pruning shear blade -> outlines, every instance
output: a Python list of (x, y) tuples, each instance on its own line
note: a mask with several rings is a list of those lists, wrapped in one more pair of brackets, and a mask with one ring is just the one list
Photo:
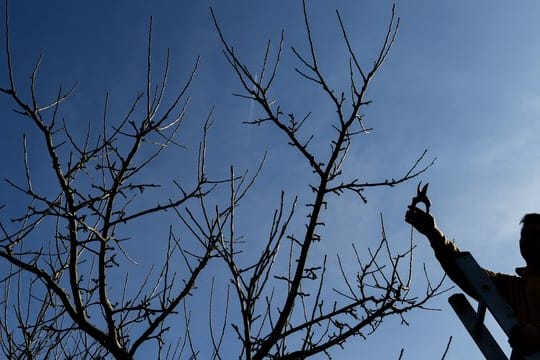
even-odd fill
[(429, 213), (431, 202), (428, 197), (427, 195), (427, 191), (429, 183), (426, 183), (422, 188), (421, 185), (422, 183), (420, 182), (417, 187), (417, 194), (413, 198), (410, 206), (413, 207), (417, 207), (417, 204), (422, 203), (424, 204), (426, 208), (426, 212)]

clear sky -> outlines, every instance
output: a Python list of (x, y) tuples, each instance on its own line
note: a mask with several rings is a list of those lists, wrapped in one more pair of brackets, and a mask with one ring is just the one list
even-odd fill
[[(347, 163), (348, 172), (366, 180), (400, 176), (425, 148), (437, 162), (420, 180), (430, 183), (430, 194), (438, 224), (462, 249), (471, 251), (482, 265), (496, 271), (513, 273), (515, 267), (523, 265), (518, 249), (519, 220), (524, 213), (540, 211), (539, 122), (540, 108), (540, 20), (540, 4), (536, 1), (450, 1), (404, 0), (395, 2), (401, 23), (396, 45), (373, 83), (368, 97), (375, 102), (365, 111), (367, 125), (375, 130), (355, 143)], [(241, 87), (227, 63), (210, 18), (209, 6), (213, 5), (226, 36), (249, 65), (260, 64), (267, 38), (278, 40), (281, 29), (285, 29), (285, 55), (275, 93), (279, 100), (295, 109), (308, 109), (321, 116), (333, 116), (327, 105), (310, 102), (312, 89), (294, 73), (295, 60), (289, 46), (307, 50), (299, 0), (261, 0), (194, 1), (176, 0), (58, 1), (12, 0), (10, 15), (15, 74), (19, 83), (26, 81), (40, 52), (44, 54), (38, 88), (41, 95), (52, 98), (60, 82), (66, 87), (77, 80), (78, 90), (66, 107), (66, 115), (81, 126), (100, 118), (106, 91), (110, 92), (112, 108), (123, 109), (144, 85), (146, 40), (150, 15), (154, 20), (154, 62), (163, 61), (167, 47), (172, 51), (172, 85), (184, 79), (197, 56), (201, 57), (200, 69), (191, 92), (192, 101), (186, 125), (184, 143), (193, 145), (207, 112), (215, 105), (215, 125), (209, 141), (209, 166), (218, 174), (226, 174), (230, 165), (254, 170), (266, 150), (270, 154), (260, 183), (246, 206), (260, 211), (251, 222), (262, 221), (275, 205), (281, 188), (289, 194), (305, 191), (309, 178), (300, 177), (306, 169), (296, 165), (299, 160), (276, 131), (262, 127), (247, 127), (241, 124), (256, 112), (251, 103), (231, 95)], [(405, 348), (404, 359), (439, 359), (450, 336), (454, 337), (447, 359), (473, 359), (482, 357), (447, 303), (445, 294), (430, 304), (442, 311), (410, 313), (410, 327), (400, 325), (398, 319), (388, 321), (368, 340), (351, 339), (343, 351), (333, 352), (334, 359), (365, 358), (396, 359), (401, 348)], [(308, 2), (315, 40), (324, 73), (337, 87), (347, 81), (347, 62), (334, 10), (338, 8), (363, 61), (369, 64), (382, 40), (393, 2), (384, 0), (340, 1), (314, 0)], [(350, 245), (379, 237), (379, 212), (384, 216), (388, 237), (398, 247), (407, 242), (410, 228), (403, 220), (404, 212), (416, 188), (417, 180), (395, 188), (369, 190), (367, 206), (352, 198), (336, 201), (327, 216), (327, 235), (320, 248), (332, 255), (337, 251), (350, 252)], [(2, 165), (0, 178), (23, 176), (20, 165), (22, 120), (7, 111), (12, 105), (5, 96), (0, 97)], [(442, 273), (425, 239), (415, 234), (415, 263), (425, 263), (434, 279)], [(181, 174), (191, 166), (169, 160), (156, 169), (166, 179)], [(6, 87), (5, 58), (1, 61), (0, 83)], [(2, 187), (1, 203), (10, 203), (10, 196)], [(39, 168), (39, 149), (36, 145), (34, 158)], [(416, 272), (418, 286), (422, 286), (422, 272)]]

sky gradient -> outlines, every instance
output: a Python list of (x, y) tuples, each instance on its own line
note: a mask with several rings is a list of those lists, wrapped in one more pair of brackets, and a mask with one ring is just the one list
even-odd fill
[[(524, 265), (518, 250), (519, 221), (524, 213), (540, 211), (539, 122), (540, 108), (540, 42), (540, 4), (535, 1), (410, 1), (396, 1), (397, 14), (401, 21), (396, 43), (386, 63), (374, 79), (367, 97), (374, 102), (365, 111), (367, 126), (375, 130), (355, 141), (346, 165), (347, 173), (369, 181), (401, 176), (424, 149), (428, 149), (428, 161), (436, 157), (436, 163), (419, 180), (430, 183), (432, 209), (442, 230), (464, 250), (471, 251), (481, 265), (494, 271), (513, 273), (515, 267)], [(240, 90), (240, 84), (224, 58), (221, 45), (211, 21), (209, 6), (213, 6), (225, 35), (249, 66), (260, 64), (267, 38), (277, 43), (281, 29), (285, 30), (284, 57), (274, 91), (279, 101), (293, 110), (311, 109), (319, 119), (333, 115), (331, 106), (313, 101), (318, 91), (293, 71), (298, 64), (289, 47), (307, 51), (300, 1), (283, 0), (269, 1), (152, 1), (134, 0), (75, 2), (65, 0), (52, 2), (17, 0), (10, 5), (10, 26), (15, 75), (21, 86), (27, 79), (40, 52), (44, 55), (38, 82), (38, 93), (45, 98), (53, 98), (60, 83), (67, 87), (77, 81), (77, 91), (64, 107), (65, 115), (81, 127), (101, 116), (106, 91), (110, 93), (111, 112), (122, 111), (144, 85), (149, 16), (153, 17), (153, 59), (158, 75), (168, 47), (171, 52), (171, 87), (185, 79), (197, 56), (201, 58), (197, 78), (190, 92), (192, 98), (182, 142), (195, 148), (205, 116), (213, 106), (215, 123), (209, 139), (209, 166), (217, 177), (227, 174), (230, 165), (252, 171), (268, 151), (264, 172), (247, 201), (245, 213), (270, 214), (277, 203), (281, 188), (291, 197), (306, 191), (306, 168), (274, 129), (242, 125), (259, 111), (250, 102), (231, 95)], [(390, 318), (368, 340), (351, 339), (342, 350), (333, 351), (333, 359), (365, 358), (397, 359), (401, 348), (405, 348), (404, 359), (439, 359), (450, 336), (454, 337), (447, 359), (473, 359), (482, 357), (447, 303), (447, 293), (429, 305), (442, 311), (414, 312), (408, 316), (409, 328)], [(335, 12), (338, 8), (363, 64), (370, 64), (379, 49), (393, 4), (387, 0), (345, 1), (308, 0), (309, 12), (322, 69), (333, 85), (346, 88), (348, 71), (346, 55)], [(396, 188), (367, 190), (367, 205), (354, 198), (336, 199), (327, 215), (326, 243), (321, 242), (320, 252), (350, 252), (350, 243), (375, 242), (380, 235), (379, 214), (383, 214), (389, 241), (399, 247), (408, 243), (410, 228), (402, 219), (418, 182), (414, 180)], [(12, 103), (2, 95), (0, 134), (4, 165), (0, 171), (0, 178), (22, 178), (22, 132), (32, 133), (27, 125), (10, 112)], [(415, 263), (425, 263), (433, 279), (442, 274), (425, 238), (415, 233)], [(177, 157), (156, 164), (158, 180), (180, 175), (194, 164)], [(257, 231), (263, 215), (243, 223), (247, 234)], [(29, 148), (38, 174), (40, 165), (38, 144)], [(7, 86), (6, 62), (2, 57), (0, 83)], [(10, 196), (3, 187), (0, 203), (10, 203)], [(422, 272), (415, 273), (421, 287)], [(324, 131), (315, 124), (314, 131)]]

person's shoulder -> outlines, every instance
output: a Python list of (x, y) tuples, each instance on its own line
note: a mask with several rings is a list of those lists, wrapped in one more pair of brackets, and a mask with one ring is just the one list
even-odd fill
[(488, 275), (493, 281), (498, 282), (511, 282), (520, 281), (527, 275), (524, 273), (520, 273), (516, 268), (516, 274), (518, 275), (504, 273), (489, 271), (490, 270), (485, 270)]
[(516, 274), (523, 278), (527, 277), (528, 278), (538, 278), (540, 281), (540, 271), (536, 269), (531, 269), (527, 267), (520, 267), (516, 268)]

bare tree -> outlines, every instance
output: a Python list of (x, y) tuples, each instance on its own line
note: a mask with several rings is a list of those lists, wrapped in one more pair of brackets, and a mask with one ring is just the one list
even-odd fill
[[(220, 242), (220, 254), (229, 267), (239, 308), (240, 323), (232, 324), (242, 344), (242, 357), (249, 359), (275, 358), (284, 359), (297, 359), (328, 352), (332, 347), (341, 346), (352, 336), (365, 336), (377, 330), (385, 317), (402, 316), (410, 310), (423, 308), (427, 301), (441, 293), (442, 280), (432, 284), (426, 273), (427, 287), (423, 296), (412, 295), (411, 290), (412, 245), (403, 252), (393, 254), (386, 237), (381, 215), (382, 239), (376, 249), (353, 247), (359, 271), (354, 274), (345, 272), (341, 257), (330, 264), (326, 255), (321, 258), (312, 256), (313, 249), (321, 241), (330, 241), (322, 236), (324, 211), (330, 211), (332, 198), (349, 195), (356, 196), (365, 202), (364, 190), (375, 187), (392, 187), (416, 177), (426, 171), (434, 162), (425, 162), (425, 150), (405, 173), (395, 178), (372, 181), (346, 178), (343, 173), (347, 155), (356, 137), (370, 134), (360, 110), (371, 103), (365, 99), (369, 84), (388, 56), (397, 35), (399, 22), (393, 5), (387, 30), (378, 53), (370, 66), (365, 67), (353, 47), (340, 13), (336, 11), (338, 22), (347, 51), (348, 62), (349, 86), (346, 90), (333, 89), (321, 70), (305, 1), (303, 0), (303, 18), (307, 35), (308, 53), (304, 55), (294, 47), (290, 48), (300, 64), (295, 70), (301, 79), (321, 89), (335, 110), (335, 118), (325, 120), (334, 131), (323, 134), (314, 134), (304, 128), (313, 116), (309, 108), (300, 114), (285, 110), (272, 94), (272, 86), (277, 78), (278, 68), (283, 55), (284, 36), (282, 32), (277, 49), (272, 57), (270, 40), (267, 44), (260, 69), (252, 70), (242, 61), (226, 37), (213, 10), (212, 16), (224, 49), (224, 55), (238, 78), (243, 92), (236, 95), (258, 104), (262, 110), (263, 116), (247, 123), (254, 125), (266, 125), (276, 127), (292, 148), (301, 155), (316, 180), (307, 184), (312, 193), (312, 199), (305, 204), (309, 210), (303, 233), (294, 236), (287, 229), (295, 213), (296, 198), (287, 211), (283, 193), (279, 208), (275, 211), (267, 242), (256, 261), (245, 264), (238, 258), (239, 249), (235, 245), (234, 219), (230, 217), (227, 225), (223, 224), (223, 233), (230, 229), (227, 239)], [(343, 280), (343, 290), (325, 283), (325, 273), (329, 266), (340, 268)], [(286, 241), (288, 266), (285, 274), (275, 270), (279, 250)]]
[[(172, 150), (185, 151), (178, 138), (189, 100), (188, 92), (197, 68), (197, 61), (170, 103), (164, 102), (169, 71), (169, 54), (157, 85), (153, 79), (151, 25), (148, 40), (145, 87), (121, 116), (109, 114), (109, 95), (105, 95), (101, 128), (97, 130), (89, 128), (82, 136), (61, 116), (62, 106), (76, 88), (62, 89), (46, 103), (37, 97), (36, 83), (41, 57), (32, 71), (26, 97), (15, 77), (11, 51), (6, 0), (5, 36), (8, 82), (0, 91), (11, 99), (16, 111), (36, 129), (51, 169), (47, 186), (37, 186), (28, 155), (26, 135), (23, 139), (24, 182), (7, 180), (11, 190), (26, 200), (25, 210), (8, 220), (9, 205), (2, 205), (0, 246), (3, 292), (0, 319), (0, 348), (7, 358), (133, 358), (144, 344), (154, 343), (158, 358), (200, 357), (191, 329), (192, 314), (186, 301), (194, 293), (196, 283), (211, 260), (226, 267), (230, 284), (222, 294), (213, 283), (208, 284), (211, 358), (224, 358), (224, 342), (240, 341), (238, 357), (249, 359), (276, 358), (302, 358), (329, 351), (354, 336), (368, 336), (389, 316), (403, 317), (407, 311), (424, 308), (427, 301), (441, 292), (441, 282), (431, 283), (428, 277), (425, 290), (419, 297), (411, 291), (412, 246), (394, 254), (386, 237), (381, 215), (382, 239), (375, 249), (353, 246), (358, 272), (349, 274), (340, 257), (335, 260), (314, 256), (313, 249), (323, 240), (324, 213), (331, 210), (333, 197), (353, 195), (366, 202), (366, 188), (398, 185), (423, 173), (431, 164), (423, 152), (402, 176), (379, 181), (350, 180), (343, 174), (347, 153), (356, 138), (369, 134), (360, 111), (370, 103), (364, 99), (370, 82), (384, 62), (394, 42), (399, 25), (394, 9), (380, 50), (370, 67), (361, 66), (339, 13), (337, 17), (347, 50), (350, 80), (348, 91), (333, 90), (320, 68), (305, 2), (303, 15), (309, 50), (307, 56), (292, 47), (301, 67), (296, 70), (300, 77), (321, 89), (336, 111), (336, 117), (327, 121), (334, 131), (323, 136), (304, 130), (312, 115), (308, 110), (302, 115), (286, 112), (271, 95), (283, 50), (283, 33), (274, 57), (268, 42), (261, 67), (255, 73), (246, 67), (225, 37), (213, 10), (212, 15), (227, 60), (243, 86), (241, 96), (257, 103), (265, 115), (249, 123), (276, 127), (305, 161), (307, 170), (306, 183), (314, 197), (305, 204), (309, 212), (300, 236), (291, 231), (298, 200), (282, 193), (260, 252), (250, 246), (254, 262), (240, 256), (248, 251), (236, 228), (236, 210), (262, 170), (260, 165), (254, 176), (237, 175), (232, 166), (228, 178), (209, 178), (205, 164), (207, 134), (211, 126), (211, 111), (203, 123), (196, 167), (191, 179), (173, 180), (174, 190), (160, 191), (161, 184), (146, 180), (145, 174), (159, 157)], [(129, 255), (134, 243), (146, 240), (132, 231), (141, 222), (149, 226), (157, 215), (171, 222), (164, 244), (163, 260), (149, 269), (141, 282), (131, 284), (130, 271), (138, 266)], [(341, 288), (324, 282), (328, 266), (339, 268), (343, 279)], [(228, 192), (227, 203), (213, 201), (211, 194), (220, 190)], [(173, 326), (181, 341), (167, 342), (167, 331)], [(215, 320), (216, 308), (221, 309), (222, 321)], [(216, 301), (218, 295), (225, 301)]]
[[(198, 59), (170, 104), (164, 103), (169, 69), (168, 53), (161, 80), (154, 86), (152, 75), (150, 26), (145, 90), (137, 94), (123, 116), (111, 118), (108, 108), (108, 95), (105, 95), (101, 130), (95, 136), (89, 127), (81, 142), (76, 140), (78, 133), (70, 131), (70, 123), (61, 116), (61, 105), (74, 92), (75, 86), (65, 92), (61, 86), (53, 100), (43, 104), (37, 96), (36, 83), (41, 57), (33, 70), (29, 86), (29, 98), (25, 99), (15, 80), (9, 41), (9, 32), (6, 1), (6, 26), (5, 30), (8, 85), (0, 90), (14, 101), (16, 112), (30, 122), (38, 132), (52, 170), (47, 176), (54, 184), (47, 188), (37, 185), (28, 158), (26, 135), (23, 139), (25, 184), (7, 180), (13, 191), (20, 192), (27, 200), (26, 211), (10, 221), (1, 221), (0, 258), (10, 267), (0, 281), (4, 286), (1, 317), (0, 344), (7, 358), (101, 358), (109, 354), (118, 359), (132, 358), (143, 344), (152, 340), (163, 346), (162, 334), (168, 329), (165, 319), (182, 308), (184, 298), (190, 295), (201, 272), (215, 255), (219, 219), (231, 210), (226, 208), (217, 213), (206, 210), (206, 198), (222, 181), (208, 179), (205, 167), (206, 135), (211, 125), (210, 116), (204, 121), (198, 153), (198, 167), (184, 183), (174, 180), (175, 188), (160, 198), (151, 191), (161, 185), (144, 181), (141, 175), (160, 156), (171, 147), (181, 149), (176, 137), (184, 118), (189, 99), (187, 94), (198, 66)], [(130, 230), (136, 223), (170, 211), (176, 212), (178, 221), (190, 226), (193, 208), (203, 213), (207, 227), (187, 245), (171, 228), (164, 244), (164, 260), (148, 271), (142, 282), (129, 285), (129, 265), (135, 263), (128, 255), (131, 242), (142, 240)], [(185, 265), (178, 264), (174, 257), (182, 258)]]

